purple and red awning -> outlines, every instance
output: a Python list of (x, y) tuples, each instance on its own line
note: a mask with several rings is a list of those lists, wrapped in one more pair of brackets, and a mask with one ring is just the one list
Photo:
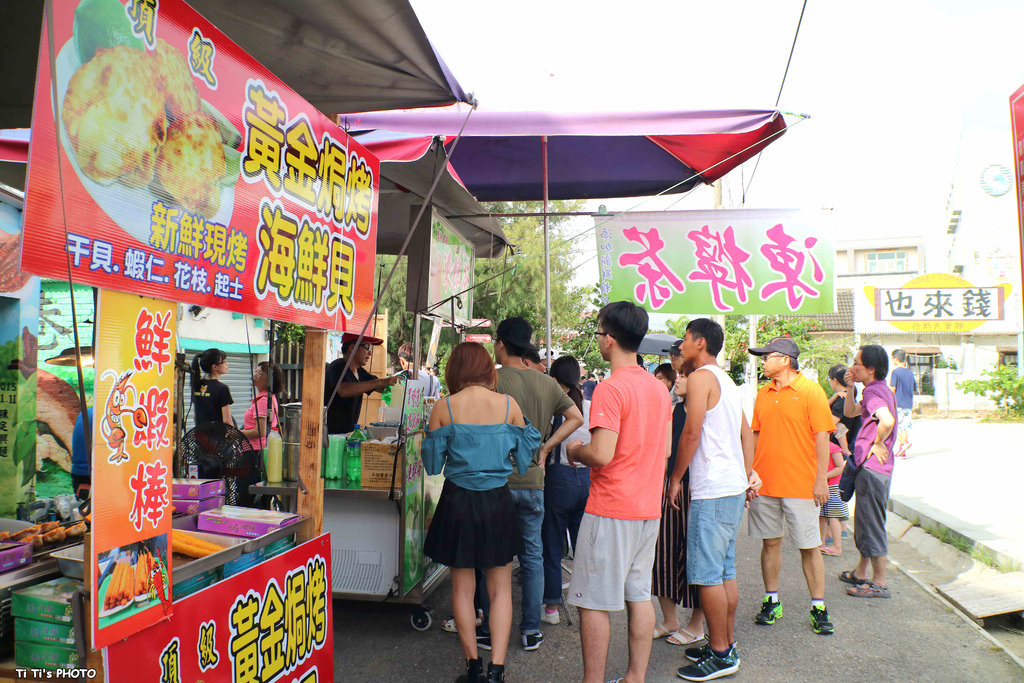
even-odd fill
[(465, 130), (449, 161), (453, 174), (481, 201), (538, 200), (543, 197), (541, 138), (548, 137), (549, 193), (550, 199), (578, 199), (640, 196), (687, 191), (696, 185), (713, 182), (778, 139), (787, 128), (782, 115), (776, 111), (733, 110), (674, 112), (631, 112), (566, 114), (542, 112), (474, 112), (466, 122), (466, 112), (408, 110), (339, 116), (341, 124), (383, 161), (413, 161), (427, 154), (436, 135), (441, 137), (449, 149), (465, 122)]

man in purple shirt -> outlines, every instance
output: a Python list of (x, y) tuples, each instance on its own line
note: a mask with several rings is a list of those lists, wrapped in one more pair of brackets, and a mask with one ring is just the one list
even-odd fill
[[(877, 345), (865, 345), (860, 348), (845, 378), (848, 386), (853, 382), (862, 382), (863, 388), (860, 401), (854, 402), (854, 391), (847, 391), (844, 410), (847, 417), (861, 416), (861, 426), (856, 438), (853, 453), (855, 464), (862, 466), (856, 477), (855, 529), (854, 541), (861, 557), (856, 569), (844, 571), (839, 575), (840, 580), (853, 585), (846, 592), (854, 597), (875, 598), (890, 598), (886, 577), (887, 563), (886, 512), (894, 461), (893, 454), (897, 432), (896, 403), (894, 394), (885, 383), (888, 367), (888, 357), (884, 349)], [(871, 580), (866, 579), (869, 563), (872, 571)]]

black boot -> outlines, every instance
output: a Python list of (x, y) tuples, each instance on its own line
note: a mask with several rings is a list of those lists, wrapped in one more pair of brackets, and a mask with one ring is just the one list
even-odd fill
[[(481, 658), (467, 660), (466, 667), (466, 673), (455, 679), (456, 683), (485, 683), (486, 680), (483, 673), (483, 663)], [(504, 679), (495, 679), (499, 681)]]
[(492, 663), (488, 663), (488, 671), (486, 679), (481, 679), (488, 683), (504, 683), (505, 679), (505, 666)]

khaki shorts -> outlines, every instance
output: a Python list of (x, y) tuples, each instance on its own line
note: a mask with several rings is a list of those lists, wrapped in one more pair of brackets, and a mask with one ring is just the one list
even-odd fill
[(748, 526), (749, 536), (762, 539), (782, 538), (784, 532), (784, 524), (788, 529), (790, 537), (799, 549), (811, 549), (821, 545), (819, 522), (819, 508), (812, 499), (790, 498), (779, 498), (768, 496), (759, 496), (752, 501), (748, 514)]
[(584, 513), (578, 534), (572, 577), (568, 591), (568, 603), (581, 608), (604, 611), (618, 611), (625, 608), (625, 602), (644, 602), (651, 601), (652, 573), (661, 519), (641, 520), (620, 520)]

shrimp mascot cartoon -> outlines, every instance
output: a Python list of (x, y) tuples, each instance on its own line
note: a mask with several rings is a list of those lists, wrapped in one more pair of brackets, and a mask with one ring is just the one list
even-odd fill
[(143, 408), (133, 408), (128, 405), (129, 390), (132, 394), (133, 402), (137, 401), (137, 396), (134, 388), (129, 383), (134, 371), (128, 370), (118, 377), (115, 371), (107, 370), (101, 378), (105, 379), (111, 375), (115, 380), (105, 406), (105, 410), (101, 424), (101, 432), (112, 452), (108, 457), (108, 463), (119, 464), (128, 460), (129, 456), (126, 450), (127, 433), (123, 425), (123, 417), (125, 413), (132, 415), (134, 421), (138, 427), (144, 427), (148, 421), (148, 416)]

